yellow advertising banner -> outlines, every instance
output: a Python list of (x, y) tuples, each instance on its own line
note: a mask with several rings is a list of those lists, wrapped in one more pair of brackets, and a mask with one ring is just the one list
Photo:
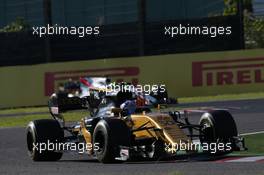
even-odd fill
[(78, 80), (80, 77), (91, 76), (105, 76), (110, 77), (114, 81), (125, 81), (144, 85), (165, 84), (168, 90), (169, 96), (176, 97), (202, 96), (235, 93), (256, 92), (263, 91), (264, 86), (264, 49), (257, 50), (217, 52), (186, 54), (178, 54), (142, 57), (126, 58), (106, 59), (86, 61), (55, 63), (25, 66), (4, 67), (0, 68), (0, 108), (27, 106), (46, 105), (48, 97), (55, 91), (59, 84), (65, 82), (70, 78)]

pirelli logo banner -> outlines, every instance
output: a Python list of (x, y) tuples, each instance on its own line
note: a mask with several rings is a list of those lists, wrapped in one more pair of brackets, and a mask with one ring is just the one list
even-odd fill
[(202, 61), (196, 62), (195, 60), (192, 64), (192, 87), (206, 87), (217, 86), (234, 85), (255, 84), (259, 84), (264, 83), (264, 57), (258, 57), (260, 58), (255, 58), (233, 59), (222, 60), (210, 61)]
[(26, 66), (0, 67), (0, 80), (1, 84), (0, 99), (0, 108), (27, 106), (47, 105), (48, 97), (69, 79), (77, 80), (81, 77), (92, 76), (105, 76), (110, 78), (116, 82), (124, 81), (142, 85), (155, 85), (164, 84), (168, 91), (169, 97), (188, 97), (227, 94), (259, 92), (264, 90), (264, 49), (248, 50), (221, 52), (178, 54), (162, 55), (145, 57), (125, 58), (121, 58), (101, 60), (93, 60), (70, 62), (45, 64)]

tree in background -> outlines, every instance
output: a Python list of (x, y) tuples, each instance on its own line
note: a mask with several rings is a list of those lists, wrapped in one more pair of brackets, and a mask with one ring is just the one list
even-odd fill
[(2, 29), (0, 29), (0, 32), (19, 32), (28, 30), (30, 27), (29, 25), (24, 18), (20, 17), (17, 17), (15, 21), (13, 22), (12, 22), (6, 26)]
[(237, 4), (238, 0), (224, 0), (225, 7), (224, 12), (224, 16), (235, 15), (238, 13)]
[(225, 7), (224, 12), (224, 16), (232, 15), (236, 15), (238, 12), (238, 5), (239, 1), (241, 2), (242, 1), (243, 5), (243, 9), (247, 10), (247, 11), (252, 13), (253, 12), (252, 1), (252, 0), (228, 0), (224, 0)]
[(246, 48), (250, 49), (251, 48), (264, 48), (264, 18), (262, 17), (255, 17), (253, 11), (253, 7), (252, 0), (228, 0), (224, 0), (225, 5), (224, 16), (233, 15), (239, 14), (238, 13), (238, 1), (242, 1), (244, 12), (243, 10), (244, 20), (244, 32), (245, 42)]
[(264, 18), (256, 17), (253, 16), (252, 13), (247, 13), (249, 12), (245, 13), (244, 24), (245, 32), (246, 48), (264, 48)]

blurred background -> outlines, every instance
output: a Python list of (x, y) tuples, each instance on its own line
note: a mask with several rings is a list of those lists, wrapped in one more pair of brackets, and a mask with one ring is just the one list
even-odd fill
[[(68, 0), (0, 0), (0, 66), (21, 65), (28, 65), (41, 63), (96, 59), (104, 59), (118, 57), (125, 57), (179, 53), (231, 50), (236, 50), (248, 48), (264, 48), (263, 36), (264, 30), (264, 0), (258, 0), (168, 0), (163, 1), (157, 0), (138, 0), (134, 1), (128, 0), (78, 0), (74, 1)], [(173, 26), (181, 24), (190, 24), (196, 26), (232, 26), (232, 35), (213, 38), (206, 36), (199, 36), (195, 37), (185, 36), (181, 36), (176, 39), (164, 37), (164, 26)], [(37, 26), (44, 26), (48, 24), (53, 25), (57, 24), (63, 26), (100, 26), (101, 33), (99, 37), (94, 36), (82, 38), (75, 36), (50, 36), (42, 38), (32, 35), (32, 27)]]

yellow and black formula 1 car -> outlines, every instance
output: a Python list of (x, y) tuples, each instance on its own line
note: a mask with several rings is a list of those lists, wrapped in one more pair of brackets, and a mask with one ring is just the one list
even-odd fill
[[(37, 120), (30, 122), (27, 128), (27, 146), (30, 157), (35, 161), (54, 161), (59, 160), (62, 156), (63, 152), (72, 151), (85, 154), (91, 157), (94, 157), (103, 163), (110, 163), (118, 161), (125, 161), (141, 159), (152, 160), (158, 160), (184, 154), (188, 155), (199, 154), (221, 155), (229, 153), (235, 150), (244, 150), (244, 139), (238, 136), (237, 128), (234, 119), (228, 111), (215, 109), (205, 110), (190, 110), (170, 112), (161, 112), (157, 109), (153, 113), (150, 108), (138, 107), (131, 114), (125, 108), (121, 109), (119, 105), (130, 99), (129, 94), (119, 93), (116, 98), (109, 97), (105, 97), (92, 117), (85, 117), (78, 123), (70, 127), (65, 125), (64, 120), (57, 107), (52, 107), (51, 113), (54, 119), (49, 119)], [(194, 112), (202, 113), (199, 124), (191, 124), (187, 116)]]

